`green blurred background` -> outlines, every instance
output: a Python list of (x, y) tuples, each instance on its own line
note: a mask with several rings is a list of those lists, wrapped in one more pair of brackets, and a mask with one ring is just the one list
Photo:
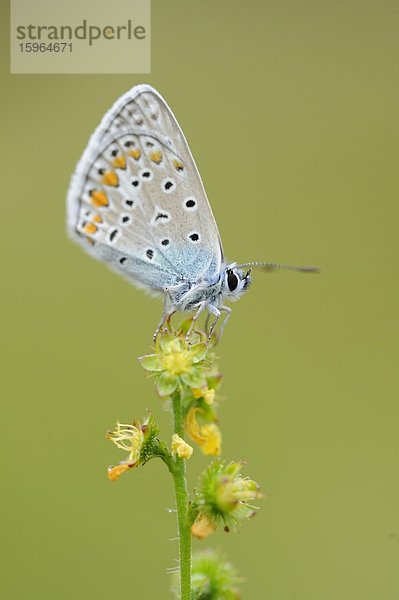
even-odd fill
[[(162, 307), (72, 245), (65, 235), (65, 196), (71, 173), (93, 129), (116, 98), (138, 82), (147, 81), (160, 90), (176, 114), (189, 141), (206, 187), (230, 260), (272, 260), (293, 264), (319, 264), (323, 272), (318, 277), (287, 273), (255, 275), (252, 289), (235, 308), (218, 351), (224, 378), (220, 411), (225, 458), (246, 458), (248, 473), (261, 483), (266, 496), (259, 515), (236, 534), (217, 534), (198, 547), (221, 547), (247, 580), (242, 588), (244, 600), (397, 600), (399, 594), (398, 232), (398, 1), (213, 1), (152, 0), (152, 75), (10, 76), (8, 58), (9, 14), (2, 2), (1, 102), (2, 182), (2, 379), (2, 597), (10, 599), (170, 598), (168, 573), (177, 558), (176, 534), (171, 483), (163, 465), (155, 461), (112, 484), (106, 479), (106, 466), (123, 458), (118, 450), (104, 440), (104, 431), (118, 419), (127, 420), (152, 408), (167, 438), (170, 434), (169, 417), (135, 358), (147, 351)], [(190, 464), (190, 487), (207, 460), (197, 452)]]

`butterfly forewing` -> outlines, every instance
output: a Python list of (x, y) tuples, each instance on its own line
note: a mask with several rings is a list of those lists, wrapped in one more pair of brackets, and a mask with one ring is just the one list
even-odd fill
[(195, 283), (203, 278), (210, 281), (219, 274), (223, 257), (219, 233), (197, 169), (185, 139), (171, 111), (161, 96), (151, 86), (143, 85), (134, 88), (120, 99), (106, 115), (91, 139), (76, 169), (68, 195), (68, 223), (71, 235), (97, 258), (104, 261), (137, 284), (158, 292), (186, 280)]

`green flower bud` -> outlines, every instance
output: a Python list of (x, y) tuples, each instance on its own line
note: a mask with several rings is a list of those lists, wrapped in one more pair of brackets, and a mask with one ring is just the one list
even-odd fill
[[(224, 556), (214, 551), (209, 550), (193, 554), (192, 563), (192, 600), (239, 600), (240, 595), (237, 586), (242, 580), (237, 575), (235, 568), (226, 560)], [(176, 598), (180, 598), (178, 586), (178, 577), (175, 577), (172, 588)]]
[(198, 512), (197, 520), (205, 517), (214, 528), (223, 523), (227, 532), (231, 526), (236, 526), (245, 520), (255, 515), (259, 508), (252, 505), (252, 501), (260, 497), (259, 486), (255, 481), (241, 475), (240, 471), (244, 465), (242, 461), (227, 463), (223, 461), (215, 461), (208, 466), (200, 477), (196, 491), (194, 505)]

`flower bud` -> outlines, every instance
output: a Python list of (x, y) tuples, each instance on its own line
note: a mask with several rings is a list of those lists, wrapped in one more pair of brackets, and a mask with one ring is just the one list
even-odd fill
[[(192, 599), (198, 599), (239, 600), (240, 596), (238, 588), (238, 584), (242, 583), (242, 578), (238, 577), (236, 569), (227, 561), (224, 555), (212, 550), (206, 550), (206, 551), (194, 553), (192, 559)], [(174, 579), (172, 589), (176, 598), (180, 598), (179, 583), (179, 575), (177, 574)]]
[(254, 480), (242, 477), (240, 471), (244, 465), (240, 461), (227, 464), (222, 461), (215, 461), (205, 469), (199, 480), (196, 492), (195, 506), (199, 511), (197, 521), (202, 514), (216, 528), (219, 524), (224, 524), (225, 530), (229, 530), (230, 526), (235, 526), (256, 514), (258, 507), (251, 505), (252, 501), (260, 497), (258, 484)]

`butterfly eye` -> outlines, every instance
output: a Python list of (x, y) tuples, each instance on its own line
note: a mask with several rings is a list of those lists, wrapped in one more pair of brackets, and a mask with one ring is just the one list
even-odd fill
[(239, 280), (236, 274), (235, 274), (231, 269), (227, 271), (227, 283), (228, 287), (231, 292), (235, 290), (238, 286)]

